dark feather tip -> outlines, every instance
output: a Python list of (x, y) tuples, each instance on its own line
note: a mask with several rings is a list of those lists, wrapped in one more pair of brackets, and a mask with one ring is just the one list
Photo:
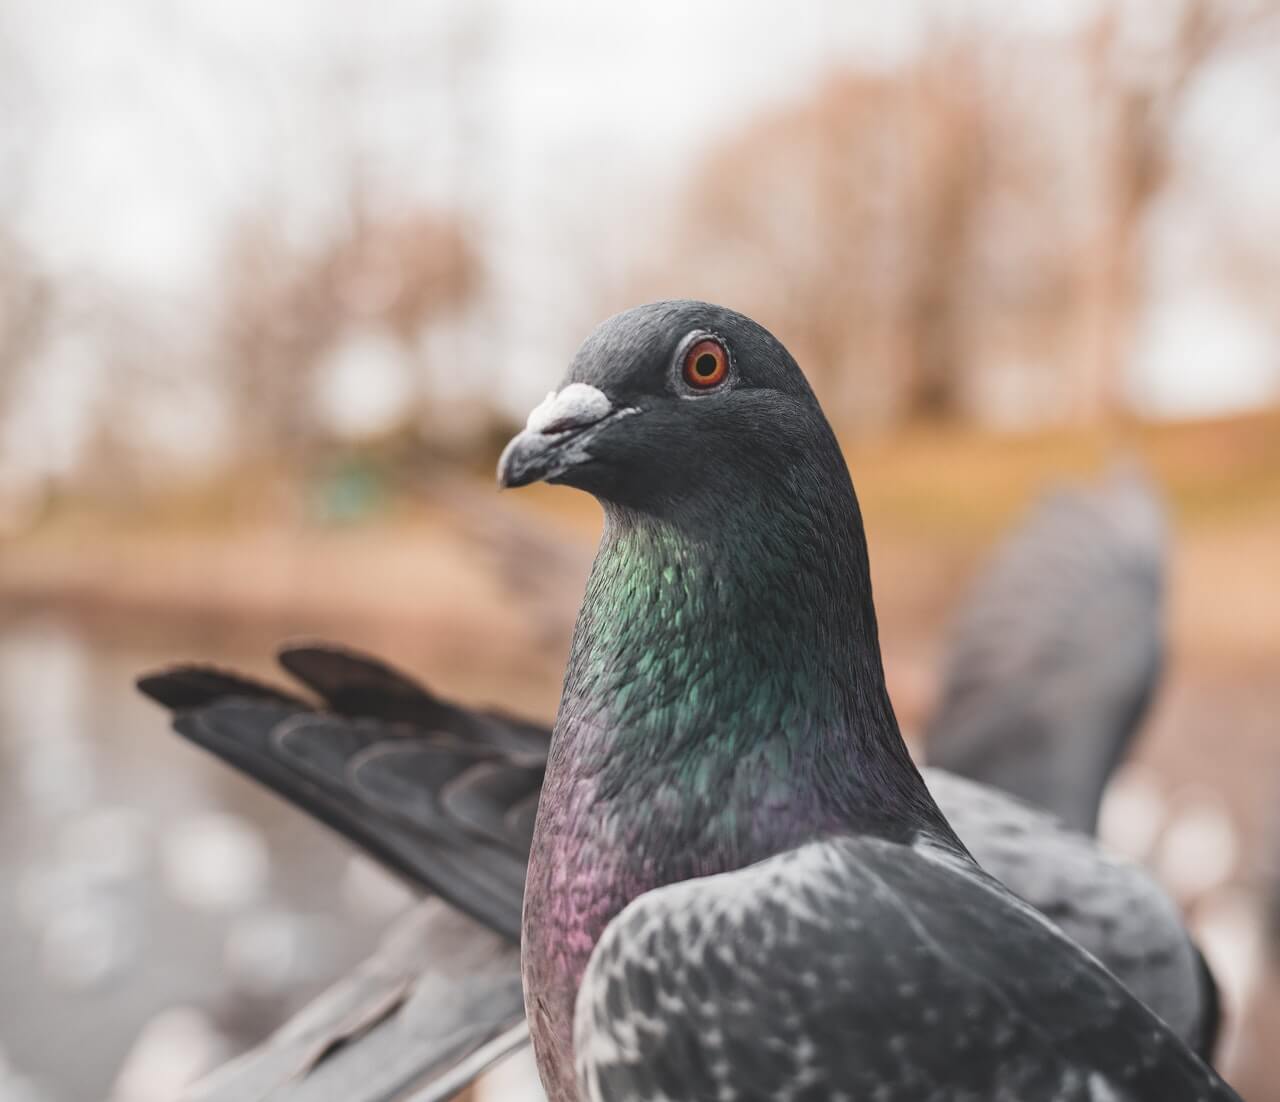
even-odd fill
[(273, 687), (242, 676), (228, 673), (212, 667), (196, 665), (180, 665), (140, 676), (135, 683), (141, 693), (167, 709), (176, 712), (202, 708), (219, 701), (231, 698), (245, 698), (270, 701), (305, 708), (310, 707), (304, 700)]

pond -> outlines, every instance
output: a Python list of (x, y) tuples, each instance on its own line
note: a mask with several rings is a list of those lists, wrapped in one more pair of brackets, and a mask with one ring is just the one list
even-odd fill
[(251, 1044), (368, 951), (388, 921), (409, 901), (407, 892), (317, 825), (171, 733), (165, 715), (132, 688), (136, 675), (186, 654), (244, 666), (237, 653), (211, 652), (205, 639), (186, 647), (109, 644), (57, 618), (12, 619), (0, 634), (0, 1102), (167, 1102), (192, 1068), (214, 1063)]

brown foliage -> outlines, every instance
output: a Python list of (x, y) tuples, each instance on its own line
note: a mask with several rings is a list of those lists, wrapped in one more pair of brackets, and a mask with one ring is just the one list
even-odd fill
[(1004, 36), (974, 21), (939, 23), (917, 58), (901, 69), (837, 75), (800, 103), (758, 121), (709, 153), (691, 185), (676, 238), (682, 243), (662, 269), (678, 291), (741, 304), (784, 336), (841, 419), (883, 419), (892, 415), (949, 416), (1007, 401), (1007, 415), (1099, 418), (1114, 404), (1146, 292), (1143, 227), (1149, 210), (1170, 181), (1174, 127), (1186, 89), (1204, 65), (1278, 7), (1272, 0), (1243, 5), (1224, 0), (1191, 0), (1171, 8), (1160, 46), (1134, 58), (1132, 21), (1111, 5), (1070, 40)]
[(290, 244), (270, 215), (251, 219), (241, 227), (227, 256), (223, 316), (225, 357), (246, 449), (287, 456), (307, 447), (319, 431), (312, 411), (316, 373), (324, 358), (354, 325), (381, 328), (404, 346), (410, 356), (423, 329), (466, 304), (478, 292), (481, 276), (477, 255), (458, 220), (421, 208), (393, 213), (375, 212), (364, 202), (353, 201), (349, 217), (323, 242), (302, 248)]

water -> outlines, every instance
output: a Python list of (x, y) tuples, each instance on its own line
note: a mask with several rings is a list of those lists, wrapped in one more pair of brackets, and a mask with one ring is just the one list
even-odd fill
[(206, 640), (154, 648), (105, 642), (57, 620), (33, 617), (0, 626), (0, 1047), (0, 1102), (168, 1102), (185, 1078), (258, 1040), (291, 1011), (366, 953), (407, 896), (378, 871), (355, 863), (349, 847), (272, 796), (169, 733), (165, 716), (132, 688), (135, 675), (186, 653), (244, 666), (235, 653), (211, 652)]

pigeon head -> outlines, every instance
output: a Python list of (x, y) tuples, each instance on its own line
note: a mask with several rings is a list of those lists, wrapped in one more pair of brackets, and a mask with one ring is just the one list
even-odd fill
[(834, 450), (834, 439), (801, 370), (781, 343), (755, 321), (728, 309), (699, 301), (659, 302), (626, 311), (602, 323), (578, 351), (560, 388), (530, 414), (527, 426), (509, 443), (499, 463), (499, 483), (509, 488), (540, 481), (568, 484), (592, 493), (608, 505), (644, 514), (674, 514), (704, 505), (723, 513), (745, 486), (776, 493), (792, 491), (795, 473), (810, 452)]
[[(750, 318), (722, 307), (689, 300), (641, 306), (605, 321), (580, 348), (560, 388), (538, 407), (502, 455), (498, 479), (509, 487), (541, 480), (583, 488), (603, 502), (606, 520), (574, 635), (557, 730), (576, 745), (577, 768), (594, 775), (596, 798), (694, 784), (684, 803), (691, 824), (705, 814), (738, 830), (785, 772), (793, 809), (776, 820), (792, 829), (833, 808), (878, 807), (882, 796), (854, 788), (869, 774), (914, 777), (884, 686), (865, 536), (856, 497), (838, 442), (798, 366), (780, 342)], [(736, 783), (740, 806), (723, 816), (709, 812), (704, 800)], [(895, 765), (857, 769), (846, 760), (857, 752)]]

